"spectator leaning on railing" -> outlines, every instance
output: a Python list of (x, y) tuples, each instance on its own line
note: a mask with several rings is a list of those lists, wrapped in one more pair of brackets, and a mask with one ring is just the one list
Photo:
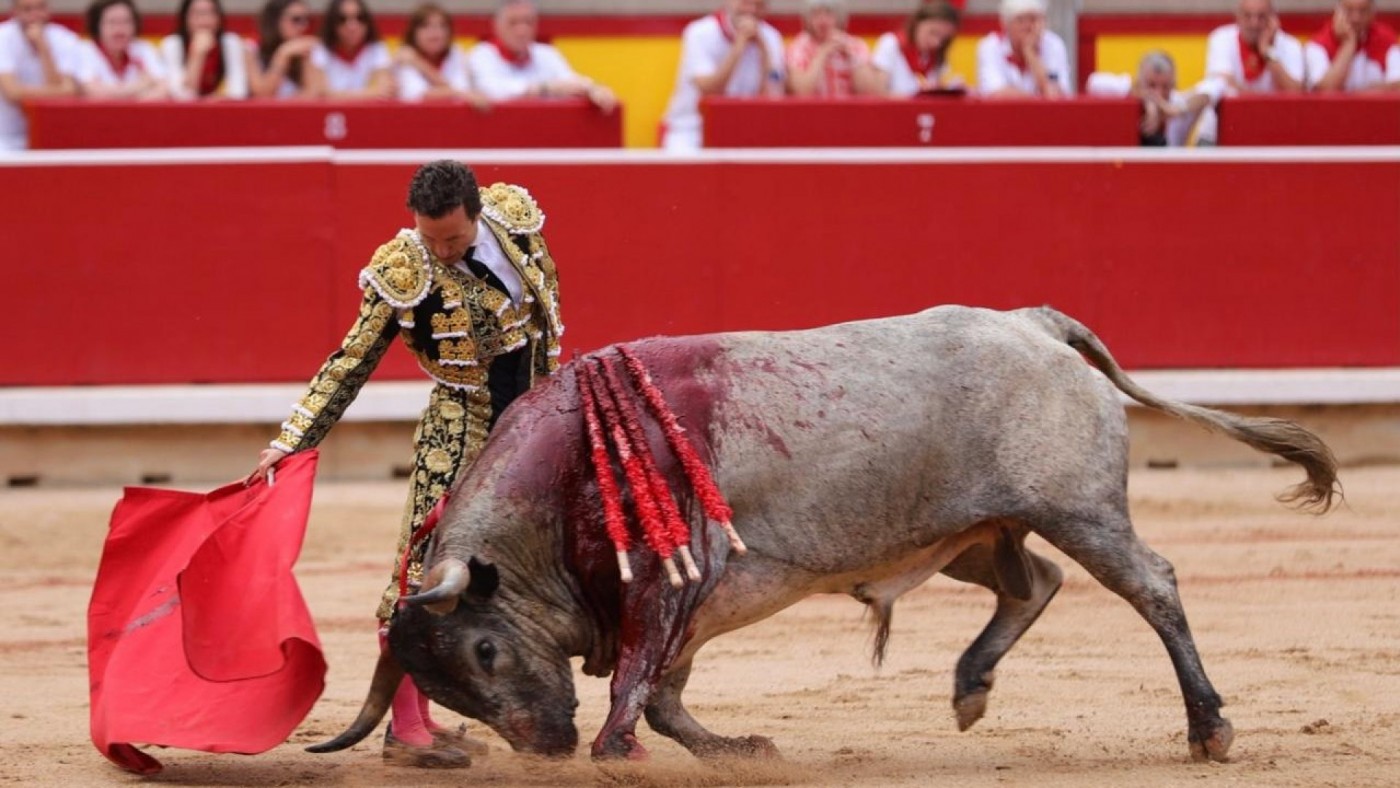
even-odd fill
[(429, 2), (414, 10), (408, 21), (403, 42), (395, 54), (396, 64), (395, 77), (400, 99), (406, 101), (439, 100), (466, 100), (482, 110), (489, 108), (489, 98), (472, 87), (466, 52), (455, 41), (452, 19), (442, 7)]
[(694, 151), (702, 146), (703, 133), (699, 104), (703, 95), (718, 95), (744, 97), (784, 95), (785, 81), (782, 38), (780, 32), (762, 19), (766, 6), (765, 0), (728, 0), (718, 13), (690, 22), (684, 30), (676, 85), (664, 118), (663, 148), (672, 152)]
[(1274, 92), (1294, 92), (1303, 90), (1304, 58), (1302, 46), (1296, 39), (1282, 31), (1279, 18), (1270, 0), (1240, 0), (1236, 10), (1236, 23), (1217, 28), (1209, 35), (1207, 47), (1206, 76), (1223, 78), (1229, 87), (1229, 95), (1243, 93)]
[(251, 50), (240, 36), (225, 29), (225, 14), (218, 0), (181, 0), (176, 17), (176, 32), (161, 40), (160, 50), (170, 82), (171, 93), (174, 97), (186, 99), (212, 97), (243, 99), (249, 95), (249, 79), (255, 67)]
[(491, 100), (552, 97), (584, 97), (606, 112), (617, 106), (617, 98), (610, 89), (574, 72), (556, 47), (537, 41), (539, 18), (538, 10), (533, 0), (501, 0), (493, 17), (493, 33), (491, 38), (478, 44), (469, 52), (468, 61), (473, 84)]
[(1339, 91), (1359, 91), (1384, 87), (1400, 89), (1400, 48), (1395, 31), (1388, 26), (1376, 21), (1374, 0), (1340, 0), (1330, 21), (1317, 32), (1305, 47), (1306, 72), (1310, 89), (1322, 92)]
[(977, 50), (979, 92), (987, 97), (1033, 97), (1054, 98), (1071, 95), (1070, 67), (1066, 45), (1058, 35), (1046, 28), (1046, 0), (1002, 0), (1000, 7), (1001, 31), (991, 33), (980, 41)]
[(788, 45), (786, 56), (791, 91), (794, 95), (836, 98), (879, 93), (878, 79), (870, 64), (870, 51), (865, 42), (846, 31), (847, 13), (844, 0), (806, 0), (802, 19), (803, 29)]
[(877, 41), (872, 61), (877, 77), (879, 93), (893, 97), (906, 97), (928, 91), (963, 89), (965, 80), (952, 72), (948, 57), (960, 27), (960, 11), (944, 0), (922, 3), (907, 22), (904, 31), (885, 33)]
[(27, 122), (19, 103), (24, 100), (38, 97), (73, 95), (77, 89), (75, 78), (78, 71), (79, 39), (69, 30), (50, 22), (47, 0), (12, 0), (12, 17), (0, 25), (0, 151), (27, 148)]
[(139, 38), (141, 22), (139, 13), (131, 0), (94, 0), (85, 13), (86, 28), (91, 39), (81, 43), (77, 78), (81, 93), (92, 98), (145, 100), (165, 98), (169, 95), (169, 86), (164, 64), (155, 46)]
[(391, 52), (381, 38), (368, 6), (361, 0), (331, 0), (324, 17), (320, 45), (313, 57), (325, 72), (327, 94), (332, 98), (393, 98), (397, 91), (393, 81)]
[(259, 68), (252, 78), (252, 94), (258, 97), (321, 97), (325, 90), (324, 72), (314, 56), (318, 42), (315, 36), (309, 34), (311, 23), (310, 9), (302, 0), (267, 0), (258, 17), (259, 40), (257, 50), (257, 64)]
[(1178, 147), (1186, 145), (1191, 141), (1192, 133), (1203, 113), (1216, 104), (1225, 88), (1225, 81), (1217, 76), (1208, 78), (1189, 91), (1177, 90), (1175, 63), (1165, 51), (1152, 50), (1140, 59), (1137, 76), (1096, 72), (1087, 79), (1086, 92), (1090, 96), (1138, 98), (1142, 105), (1138, 137), (1142, 145)]

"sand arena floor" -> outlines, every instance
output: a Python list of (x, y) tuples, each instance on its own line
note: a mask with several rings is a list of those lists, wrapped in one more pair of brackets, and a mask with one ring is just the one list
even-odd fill
[[(1145, 785), (1391, 786), (1400, 784), (1400, 466), (1345, 469), (1348, 505), (1323, 519), (1292, 513), (1271, 498), (1298, 477), (1294, 470), (1136, 470), (1131, 478), (1132, 512), (1144, 539), (1174, 563), (1199, 648), (1237, 731), (1230, 764), (1195, 764), (1188, 760), (1183, 707), (1167, 655), (1145, 622), (1068, 560), (1037, 543), (1067, 570), (1067, 582), (1044, 616), (1002, 663), (986, 717), (968, 733), (957, 733), (950, 710), (951, 668), (992, 611), (989, 593), (940, 577), (911, 593), (897, 606), (889, 661), (877, 672), (868, 660), (869, 628), (860, 605), (845, 597), (815, 597), (755, 626), (718, 639), (701, 654), (686, 697), (695, 716), (720, 734), (768, 734), (785, 755), (781, 761), (704, 764), (643, 726), (638, 733), (653, 756), (647, 764), (595, 765), (582, 754), (567, 762), (540, 762), (513, 754), (499, 738), (474, 726), (494, 750), (467, 772), (434, 773), (383, 766), (375, 739), (341, 754), (314, 756), (300, 747), (333, 734), (352, 718), (364, 694), (374, 655), (372, 608), (383, 583), (403, 490), (401, 483), (321, 485), (298, 574), (317, 621), (330, 665), (327, 692), (289, 743), (259, 756), (219, 756), (175, 750), (156, 751), (167, 770), (152, 782), (195, 786), (380, 785), (958, 785), (1114, 786)], [(4, 491), (0, 503), (0, 785), (128, 785), (142, 781), (109, 765), (88, 742), (85, 610), (116, 488)], [(607, 681), (580, 677), (580, 735), (590, 741), (607, 709)]]

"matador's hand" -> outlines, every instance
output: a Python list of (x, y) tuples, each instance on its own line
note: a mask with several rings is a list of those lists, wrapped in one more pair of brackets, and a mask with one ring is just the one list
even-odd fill
[(272, 470), (288, 453), (269, 447), (260, 452), (258, 465), (244, 480), (245, 486), (250, 485), (259, 480), (270, 481)]

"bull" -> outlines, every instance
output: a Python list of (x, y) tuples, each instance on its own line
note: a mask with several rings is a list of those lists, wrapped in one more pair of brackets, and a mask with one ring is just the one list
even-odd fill
[[(1320, 438), (1288, 420), (1247, 417), (1159, 398), (1130, 380), (1092, 331), (1049, 307), (1004, 312), (947, 305), (916, 314), (791, 332), (745, 332), (642, 340), (628, 347), (648, 368), (726, 494), (748, 551), (740, 555), (686, 493), (679, 496), (703, 578), (677, 589), (664, 582), (656, 556), (635, 550), (636, 581), (623, 585), (603, 524), (580, 407), (577, 361), (510, 407), (481, 456), (460, 481), (435, 538), (423, 588), (398, 611), (364, 706), (347, 731), (313, 751), (342, 750), (367, 736), (383, 716), (404, 669), (435, 702), (487, 724), (517, 750), (565, 757), (578, 746), (571, 656), (581, 656), (588, 676), (611, 676), (611, 709), (591, 748), (594, 757), (643, 757), (634, 729), (640, 719), (700, 757), (774, 752), (764, 736), (724, 737), (708, 731), (687, 711), (681, 698), (697, 651), (717, 635), (755, 623), (814, 593), (848, 593), (876, 613), (875, 659), (884, 654), (894, 601), (938, 572), (989, 589), (997, 598), (994, 615), (956, 663), (952, 701), (959, 730), (983, 717), (998, 662), (1034, 622), (1062, 584), (1062, 570), (1024, 545), (1036, 533), (1128, 602), (1159, 635), (1172, 661), (1185, 703), (1191, 756), (1224, 761), (1234, 734), (1201, 662), (1178, 595), (1173, 567), (1136, 537), (1127, 509), (1127, 419), (1115, 388), (1145, 406), (1183, 418), (1302, 467), (1307, 478), (1279, 498), (1322, 513), (1340, 496), (1334, 457)], [(657, 459), (675, 489), (685, 490), (683, 472), (659, 449)], [(647, 440), (664, 448), (660, 431), (649, 424)]]

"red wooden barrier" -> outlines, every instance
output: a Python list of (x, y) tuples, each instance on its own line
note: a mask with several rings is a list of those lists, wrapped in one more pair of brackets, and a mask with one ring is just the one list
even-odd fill
[(1400, 145), (1400, 94), (1386, 94), (1318, 95), (1249, 95), (1226, 99), (1220, 106), (1219, 145)]
[(622, 146), (622, 107), (606, 115), (583, 99), (514, 102), (496, 105), (485, 114), (464, 103), (405, 103), (378, 101), (336, 102), (293, 100), (262, 100), (188, 103), (172, 102), (84, 101), (67, 99), (34, 101), (28, 105), (30, 147), (35, 149), (218, 147), (328, 145), (341, 148), (374, 149), (433, 148), (618, 148)]
[[(1204, 155), (1071, 154), (1001, 151), (886, 155), (868, 152), (738, 156), (672, 163), (660, 157), (613, 155), (579, 159), (481, 153), (473, 162), (483, 183), (504, 179), (528, 186), (547, 212), (546, 234), (560, 266), (567, 352), (651, 334), (796, 327), (913, 311), (945, 301), (1005, 308), (1049, 303), (1085, 321), (1132, 367), (1400, 366), (1400, 157), (1335, 150), (1318, 160)], [(0, 230), (7, 239), (12, 337), (0, 373), (2, 385), (304, 381), (339, 340), (355, 315), (356, 273), (379, 243), (410, 222), (402, 199), (417, 158), (334, 154), (333, 161), (36, 166), (0, 164)], [(380, 377), (417, 378), (409, 358), (389, 358)]]

